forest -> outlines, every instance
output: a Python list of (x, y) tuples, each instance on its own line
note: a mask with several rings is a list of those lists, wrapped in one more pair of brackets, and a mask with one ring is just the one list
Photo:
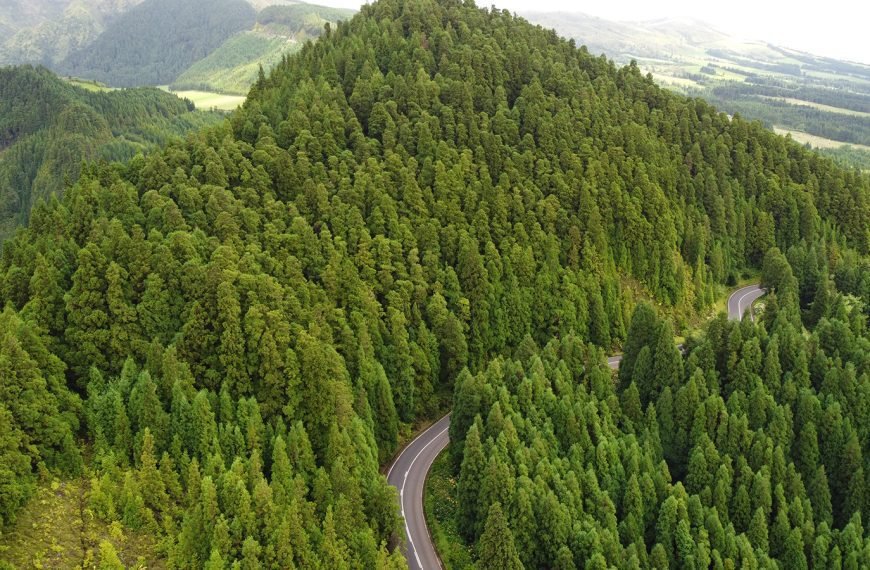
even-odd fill
[(32, 206), (39, 200), (48, 200), (77, 179), (83, 162), (128, 160), (138, 153), (165, 143), (172, 138), (217, 122), (221, 115), (195, 111), (192, 103), (155, 89), (142, 89), (111, 92), (91, 92), (68, 84), (46, 69), (22, 66), (0, 68), (0, 238), (9, 236), (16, 227), (26, 223)]
[(866, 263), (857, 271), (840, 263), (825, 244), (792, 246), (787, 257), (774, 247), (765, 257), (762, 283), (771, 291), (760, 324), (728, 322), (723, 313), (699, 336), (688, 340), (684, 355), (674, 345), (672, 328), (647, 304), (638, 305), (630, 323), (618, 383), (614, 384), (598, 349), (573, 336), (553, 340), (540, 349), (530, 340), (510, 356), (492, 360), (474, 376), (465, 371), (457, 379), (451, 426), (450, 456), (458, 479), (456, 525), (469, 544), (476, 544), (478, 570), (529, 568), (864, 568), (870, 563), (870, 542), (863, 524), (870, 514), (870, 471), (867, 464), (870, 399), (870, 332), (867, 327), (870, 269)]
[[(464, 494), (479, 479), (475, 500), (463, 501), (465, 536), (480, 541), (480, 551), (509, 553), (505, 568), (573, 568), (587, 558), (599, 567), (760, 566), (776, 559), (799, 567), (866, 566), (866, 438), (867, 338), (870, 178), (701, 101), (663, 90), (633, 65), (622, 68), (510, 13), (454, 0), (378, 0), (258, 78), (244, 106), (227, 120), (123, 163), (91, 162), (62, 197), (36, 202), (28, 224), (0, 251), (0, 524), (11, 528), (37, 488), (55, 476), (87, 480), (84, 506), (97, 518), (153, 537), (167, 566), (182, 568), (404, 568), (396, 495), (380, 471), (417, 421), (437, 416), (454, 401), (454, 462)], [(759, 327), (715, 321), (682, 357), (672, 337), (712, 310), (717, 290), (736, 282), (748, 268), (758, 268), (773, 293)], [(134, 564), (109, 540), (85, 546), (108, 568)], [(602, 356), (622, 346), (626, 355), (618, 386), (613, 385)]]
[(254, 24), (256, 17), (255, 9), (245, 0), (146, 0), (116, 17), (94, 41), (71, 53), (62, 61), (52, 66), (58, 73), (95, 80), (117, 87), (151, 86), (168, 85), (195, 62), (207, 56), (235, 33), (248, 29)]

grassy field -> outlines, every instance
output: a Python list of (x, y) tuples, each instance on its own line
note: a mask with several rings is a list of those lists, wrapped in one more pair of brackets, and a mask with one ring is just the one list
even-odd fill
[(74, 86), (79, 87), (92, 92), (105, 92), (114, 90), (114, 89), (96, 81), (89, 80), (69, 77), (70, 78), (63, 78), (66, 82)]
[(762, 98), (776, 100), (799, 106), (804, 106), (813, 108), (824, 111), (849, 115), (859, 117), (870, 117), (870, 113), (862, 112), (849, 109), (831, 106), (804, 100), (784, 97), (766, 97), (762, 96)]
[(5, 562), (18, 569), (50, 569), (99, 568), (99, 546), (102, 541), (112, 542), (123, 564), (128, 568), (160, 570), (166, 567), (164, 560), (158, 557), (158, 549), (152, 537), (123, 528), (120, 523), (107, 524), (94, 518), (93, 514), (88, 507), (88, 483), (83, 480), (59, 481), (55, 480), (40, 487), (25, 509), (19, 515), (17, 521), (0, 533), (0, 568)]
[(227, 95), (202, 91), (196, 91), (192, 90), (186, 91), (172, 91), (167, 87), (164, 86), (160, 88), (174, 94), (182, 98), (186, 98), (192, 101), (198, 109), (205, 110), (209, 110), (214, 109), (224, 111), (233, 111), (245, 101), (246, 96)]
[[(773, 129), (777, 134), (785, 135), (790, 134), (794, 140), (802, 144), (808, 144), (814, 148), (825, 149), (840, 148), (846, 144), (842, 142), (817, 136), (807, 133), (795, 130), (788, 129), (778, 126), (774, 126)], [(870, 151), (870, 146), (855, 144), (849, 144), (848, 146), (861, 150)]]
[(450, 472), (448, 446), (438, 457), (431, 468), (426, 483), (424, 495), (424, 505), (427, 523), (445, 570), (460, 570), (473, 568), (472, 554), (469, 547), (464, 544), (456, 528), (457, 510), (456, 488), (457, 482)]

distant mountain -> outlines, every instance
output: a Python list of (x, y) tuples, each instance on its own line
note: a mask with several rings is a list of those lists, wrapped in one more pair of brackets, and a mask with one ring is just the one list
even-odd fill
[(61, 61), (71, 52), (89, 44), (97, 38), (114, 17), (143, 1), (141, 0), (6, 0), (0, 4), (0, 64), (21, 63), (37, 63), (50, 65)]
[(267, 72), (286, 55), (295, 52), (307, 40), (320, 35), (326, 23), (350, 19), (354, 11), (302, 3), (289, 5), (278, 5), (264, 8), (258, 15), (257, 21), (253, 28), (235, 35), (203, 59), (195, 63), (171, 84), (174, 90), (195, 89), (245, 95), (256, 79), (261, 65)]
[[(616, 22), (577, 13), (529, 13), (523, 15), (534, 23), (549, 27), (585, 46), (593, 54), (604, 53), (620, 65), (635, 60), (643, 71), (651, 73), (659, 83), (690, 95), (703, 97), (730, 114), (738, 113), (764, 122), (768, 127), (791, 133), (795, 139), (837, 154), (849, 163), (863, 168), (870, 160), (870, 66), (813, 55), (759, 41), (747, 41), (730, 36), (703, 22), (683, 19), (668, 19), (645, 22)], [(845, 144), (853, 145), (852, 150), (836, 149)]]
[(66, 182), (73, 183), (78, 177), (83, 161), (128, 159), (138, 152), (166, 142), (171, 138), (218, 120), (218, 114), (194, 112), (192, 104), (156, 89), (141, 89), (106, 92), (93, 92), (65, 83), (46, 68), (23, 67), (0, 68), (0, 237), (7, 236), (15, 226), (26, 222), (32, 205), (38, 198), (47, 198), (62, 191)]
[(236, 33), (250, 28), (256, 22), (256, 11), (246, 0), (146, 0), (141, 4), (128, 10), (112, 22), (94, 42), (71, 54), (56, 67), (63, 74), (93, 79), (115, 86), (165, 85), (171, 82), (194, 62), (206, 56)]
[(116, 87), (171, 85), (175, 90), (192, 89), (244, 95), (256, 79), (260, 66), (268, 70), (288, 54), (295, 52), (306, 41), (320, 35), (326, 23), (349, 19), (355, 11), (284, 0), (32, 0), (6, 0), (0, 7), (0, 64), (42, 64), (63, 75), (94, 80)]

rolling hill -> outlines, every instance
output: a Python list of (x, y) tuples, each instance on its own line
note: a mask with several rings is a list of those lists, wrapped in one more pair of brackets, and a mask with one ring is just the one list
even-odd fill
[(71, 52), (90, 44), (103, 32), (112, 19), (143, 0), (7, 0), (0, 8), (0, 65), (30, 63), (48, 65), (59, 63)]
[(172, 95), (153, 89), (122, 90), (105, 93), (93, 92), (69, 85), (44, 68), (15, 67), (0, 69), (0, 238), (6, 238), (16, 226), (26, 224), (33, 203), (60, 195), (65, 187), (78, 179), (83, 163), (91, 161), (127, 160), (137, 153), (151, 149), (173, 138), (216, 121), (220, 115), (193, 112), (192, 105)]
[(206, 56), (237, 32), (250, 28), (256, 20), (256, 11), (243, 0), (147, 0), (126, 11), (113, 21), (94, 42), (72, 53), (55, 67), (60, 73), (99, 81), (117, 87), (167, 85), (193, 63)]
[(789, 133), (797, 140), (815, 147), (865, 169), (870, 161), (870, 66), (813, 55), (759, 41), (746, 41), (729, 36), (702, 22), (670, 19), (646, 22), (615, 22), (575, 13), (531, 13), (524, 14), (533, 22), (550, 27), (586, 46), (593, 53), (603, 53), (621, 65), (636, 60), (643, 71), (651, 73), (661, 84), (689, 95), (703, 97), (729, 113), (761, 120), (770, 128)]
[(302, 3), (267, 7), (258, 14), (257, 21), (252, 29), (236, 34), (207, 56), (194, 64), (172, 82), (171, 89), (180, 91), (191, 89), (245, 95), (257, 78), (260, 66), (268, 71), (284, 57), (297, 51), (305, 41), (318, 37), (328, 22), (334, 23), (352, 17), (352, 11)]

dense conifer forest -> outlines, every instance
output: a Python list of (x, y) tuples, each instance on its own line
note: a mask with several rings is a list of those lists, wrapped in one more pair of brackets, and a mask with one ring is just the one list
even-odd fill
[[(403, 568), (395, 493), (380, 473), (411, 423), (441, 413), (455, 392), (454, 463), (461, 480), (464, 536), (480, 540), (480, 558), (515, 568), (766, 566), (866, 566), (867, 428), (870, 180), (750, 123), (662, 89), (632, 66), (621, 68), (511, 14), (452, 0), (380, 0), (322, 35), (256, 82), (244, 107), (227, 121), (123, 164), (91, 164), (61, 199), (36, 204), (28, 224), (0, 252), (0, 522), (11, 525), (39, 482), (52, 475), (88, 479), (87, 508), (101, 519), (156, 536), (162, 557), (175, 568)], [(716, 292), (754, 266), (774, 293), (759, 326), (715, 321), (679, 355), (672, 332), (712, 308)], [(615, 387), (602, 357), (622, 345), (627, 356)], [(93, 548), (108, 566), (118, 558), (109, 542)]]
[(221, 120), (219, 114), (194, 112), (192, 103), (155, 89), (124, 90), (113, 92), (91, 92), (68, 84), (44, 68), (22, 67), (0, 68), (0, 237), (7, 237), (17, 225), (26, 223), (31, 207), (39, 199), (48, 200), (77, 179), (83, 162), (128, 160), (138, 152), (146, 151), (173, 138)]
[[(870, 510), (870, 477), (866, 466), (870, 396), (870, 332), (867, 328), (869, 267), (854, 270), (834, 261), (831, 248), (797, 246), (790, 250), (788, 259), (774, 247), (765, 258), (763, 279), (771, 291), (761, 324), (728, 322), (723, 314), (687, 344), (684, 356), (675, 348), (672, 329), (647, 303), (638, 306), (631, 321), (618, 383), (614, 384), (598, 349), (573, 336), (553, 340), (539, 350), (530, 339), (509, 357), (494, 359), (475, 376), (465, 371), (458, 377), (451, 426), (451, 457), (458, 476), (456, 524), (464, 539), (477, 546), (478, 570), (506, 568), (862, 568), (870, 564), (870, 544), (865, 527)], [(515, 562), (508, 565), (498, 553), (516, 551)], [(802, 335), (802, 325), (813, 331)]]

